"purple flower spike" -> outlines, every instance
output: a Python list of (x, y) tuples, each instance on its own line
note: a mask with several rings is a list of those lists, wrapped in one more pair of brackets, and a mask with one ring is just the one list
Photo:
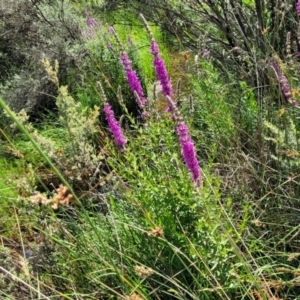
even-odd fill
[(169, 78), (164, 62), (159, 52), (159, 48), (157, 43), (156, 43), (154, 39), (152, 39), (150, 48), (151, 54), (155, 57), (153, 63), (153, 64), (155, 68), (156, 75), (161, 84), (162, 90), (163, 95), (166, 96), (172, 97), (173, 95), (172, 87)]
[(293, 103), (297, 103), (298, 102), (293, 99), (292, 98), (292, 90), (287, 78), (283, 73), (277, 61), (273, 60), (272, 62), (271, 60), (271, 66), (273, 69), (279, 82), (280, 87), (282, 92), (285, 99), (294, 106), (298, 106)]
[(202, 171), (199, 165), (198, 159), (197, 159), (195, 151), (194, 144), (190, 136), (189, 135), (189, 131), (188, 127), (184, 122), (180, 122), (177, 127), (177, 134), (178, 134), (184, 160), (187, 167), (190, 173), (191, 173), (192, 179), (196, 184), (197, 186), (202, 187), (203, 183), (202, 175)]
[(282, 91), (286, 100), (290, 101), (292, 95), (291, 94), (291, 88), (287, 79), (282, 73), (281, 76), (279, 78), (279, 82), (281, 86)]
[(97, 25), (97, 23), (95, 19), (93, 18), (88, 17), (87, 19), (87, 23), (88, 27), (93, 28), (95, 28)]
[(112, 44), (109, 42), (107, 42), (107, 46), (109, 50), (113, 51), (114, 50)]
[(207, 49), (206, 48), (203, 52), (203, 55), (204, 57), (208, 57), (210, 55), (210, 51)]
[(156, 43), (153, 39), (151, 43), (150, 50), (152, 55), (155, 56), (159, 55), (159, 48), (157, 43)]
[(104, 109), (103, 109), (106, 116), (106, 119), (108, 123), (110, 130), (112, 133), (114, 137), (116, 144), (122, 148), (123, 149), (126, 143), (126, 139), (125, 139), (121, 128), (119, 124), (115, 118), (114, 113), (111, 106), (107, 103), (104, 104)]
[(115, 30), (113, 26), (110, 26), (106, 29), (108, 29), (108, 33), (112, 35), (116, 34), (115, 33)]
[(173, 95), (171, 83), (170, 83), (168, 75), (164, 62), (159, 56), (155, 57), (154, 62), (153, 61), (155, 68), (157, 77), (161, 84), (162, 88), (162, 92), (164, 96), (168, 96), (172, 97)]
[[(165, 97), (172, 97), (173, 95), (172, 88), (166, 68), (163, 60), (159, 51), (159, 47), (155, 40), (150, 28), (146, 20), (142, 14), (140, 14), (140, 16), (142, 20), (151, 39), (150, 52), (154, 57), (153, 66), (154, 64), (156, 75), (157, 77), (160, 82), (162, 88), (162, 92)], [(168, 111), (172, 112), (172, 107), (168, 107)]]
[(298, 0), (296, 4), (296, 10), (299, 17), (300, 17), (300, 0)]
[(126, 73), (127, 80), (131, 89), (133, 93), (137, 95), (136, 97), (136, 101), (140, 109), (143, 109), (147, 102), (147, 99), (145, 98), (141, 83), (137, 75), (135, 70), (132, 69), (132, 63), (128, 56), (124, 51), (121, 57), (121, 61), (124, 69)]
[(87, 27), (87, 31), (83, 32), (83, 35), (88, 38), (93, 39), (97, 38), (96, 37), (96, 30), (101, 31), (101, 27), (100, 27), (95, 19), (96, 18), (91, 18), (87, 9), (84, 12), (86, 17)]

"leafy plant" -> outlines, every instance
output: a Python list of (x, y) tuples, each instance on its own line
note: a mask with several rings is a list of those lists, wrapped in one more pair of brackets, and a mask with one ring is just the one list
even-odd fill
[(280, 125), (277, 126), (265, 120), (264, 123), (265, 128), (270, 131), (270, 135), (264, 137), (266, 141), (271, 141), (275, 148), (275, 152), (272, 156), (272, 158), (280, 163), (283, 167), (288, 168), (293, 167), (297, 167), (299, 163), (299, 138), (298, 140), (299, 133), (296, 128), (295, 124), (291, 116), (290, 117), (283, 107), (279, 112), (280, 115), (279, 118), (284, 121), (284, 127), (282, 128), (279, 127)]

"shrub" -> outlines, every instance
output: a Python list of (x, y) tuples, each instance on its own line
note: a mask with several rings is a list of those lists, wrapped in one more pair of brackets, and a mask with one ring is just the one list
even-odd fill
[(0, 84), (7, 86), (7, 90), (2, 90), (2, 95), (12, 109), (16, 111), (24, 109), (31, 114), (55, 108), (53, 98), (56, 94), (55, 87), (45, 77), (41, 68), (40, 60), (47, 56), (50, 60), (61, 59), (60, 78), (61, 82), (65, 82), (70, 75), (72, 69), (78, 69), (81, 61), (82, 49), (80, 49), (81, 40), (80, 21), (75, 12), (70, 5), (63, 1), (54, 2), (52, 1), (28, 1), (20, 0), (12, 2), (0, 1), (0, 17), (2, 21), (0, 29), (0, 62), (2, 66), (0, 77)]

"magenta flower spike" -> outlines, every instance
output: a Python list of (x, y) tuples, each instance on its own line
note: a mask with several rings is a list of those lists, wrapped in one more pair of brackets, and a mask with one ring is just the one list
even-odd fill
[(147, 102), (147, 100), (144, 95), (143, 89), (140, 81), (137, 75), (135, 70), (132, 69), (132, 63), (127, 54), (123, 51), (123, 52), (120, 59), (124, 69), (126, 73), (127, 80), (132, 91), (136, 95), (136, 101), (140, 109), (144, 108)]
[(203, 56), (205, 57), (209, 57), (210, 53), (211, 52), (207, 49), (206, 48), (203, 52)]
[[(162, 92), (165, 97), (172, 97), (173, 95), (172, 87), (171, 83), (169, 79), (168, 73), (166, 69), (165, 64), (162, 58), (161, 59), (161, 54), (159, 50), (159, 47), (155, 40), (150, 28), (146, 20), (143, 15), (144, 14), (140, 14), (140, 16), (142, 20), (151, 39), (150, 52), (154, 57), (154, 59), (153, 63), (157, 77), (160, 82), (162, 88)], [(167, 111), (171, 111), (171, 107), (169, 107)]]
[[(300, 17), (300, 0), (298, 0), (296, 3), (296, 11), (298, 15), (299, 19)], [(300, 46), (299, 35), (298, 37), (298, 58), (300, 57), (300, 53), (299, 48), (300, 50)]]
[(299, 17), (300, 17), (300, 0), (298, 0), (296, 4), (296, 10)]
[(115, 118), (114, 113), (111, 106), (107, 103), (105, 103), (104, 106), (104, 111), (110, 130), (112, 133), (116, 143), (122, 150), (127, 142), (124, 136), (121, 128), (118, 122)]
[(97, 25), (97, 23), (95, 19), (93, 18), (88, 17), (87, 22), (88, 27), (93, 28), (95, 28)]
[(165, 64), (163, 60), (159, 51), (159, 47), (153, 37), (151, 40), (151, 44), (150, 49), (151, 53), (154, 57), (154, 59), (153, 63), (157, 77), (160, 82), (162, 88), (162, 92), (165, 97), (167, 96), (172, 97), (173, 95), (172, 86), (169, 79), (168, 73), (166, 69)]
[(294, 106), (298, 106), (298, 102), (293, 99), (292, 96), (292, 92), (291, 87), (286, 76), (283, 73), (277, 61), (273, 60), (270, 65), (273, 69), (279, 82), (280, 87), (282, 92), (285, 99)]
[(182, 121), (178, 123), (177, 130), (177, 134), (178, 134), (182, 152), (183, 157), (186, 165), (191, 175), (192, 179), (192, 181), (196, 183), (197, 186), (202, 187), (203, 184), (202, 171), (199, 164), (196, 154), (194, 144), (190, 136), (189, 135), (189, 130), (187, 125)]
[(279, 82), (283, 93), (285, 97), (288, 101), (290, 100), (292, 95), (291, 94), (291, 88), (287, 79), (285, 75), (284, 77), (283, 73), (279, 78)]
[(87, 25), (88, 30), (83, 33), (84, 35), (85, 36), (89, 38), (94, 39), (96, 38), (96, 31), (99, 30), (100, 32), (101, 28), (102, 27), (100, 27), (95, 19), (96, 18), (91, 18), (87, 9), (85, 9), (85, 13)]
[(147, 100), (144, 94), (142, 86), (140, 81), (135, 70), (133, 70), (132, 66), (132, 62), (125, 51), (120, 39), (119, 38), (114, 28), (112, 27), (108, 27), (108, 32), (114, 36), (121, 51), (121, 54), (120, 59), (123, 67), (126, 74), (127, 80), (130, 87), (135, 96), (136, 102), (138, 106), (142, 111), (147, 104)]
[(107, 42), (107, 48), (111, 51), (113, 51), (114, 50), (112, 44), (109, 42)]

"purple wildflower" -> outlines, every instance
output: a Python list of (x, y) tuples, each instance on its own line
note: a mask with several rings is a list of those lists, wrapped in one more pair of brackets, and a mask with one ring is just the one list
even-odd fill
[(121, 56), (121, 60), (124, 70), (125, 70), (127, 79), (130, 87), (132, 91), (135, 95), (136, 100), (139, 107), (141, 110), (146, 104), (147, 100), (144, 95), (143, 89), (140, 81), (137, 75), (135, 70), (132, 69), (132, 63), (128, 56), (124, 51)]
[(198, 186), (202, 186), (203, 182), (202, 181), (202, 173), (195, 151), (194, 144), (190, 136), (189, 135), (189, 130), (187, 125), (182, 121), (178, 123), (177, 130), (177, 134), (178, 134), (184, 160), (187, 167), (190, 173), (191, 173), (192, 179)]
[(203, 55), (204, 57), (208, 57), (210, 55), (210, 51), (207, 49), (206, 48), (203, 52)]
[[(151, 39), (150, 52), (154, 57), (153, 64), (155, 69), (156, 75), (161, 84), (162, 92), (165, 97), (172, 97), (173, 95), (172, 86), (169, 79), (168, 73), (166, 69), (165, 64), (162, 58), (160, 53), (158, 44), (156, 42), (149, 26), (146, 20), (142, 14), (140, 14), (140, 16), (142, 20)], [(171, 107), (169, 107), (168, 110), (171, 111)]]
[(153, 62), (155, 69), (157, 78), (158, 78), (162, 87), (162, 91), (167, 100), (169, 105), (168, 110), (173, 113), (172, 118), (176, 121), (177, 125), (177, 133), (179, 137), (182, 153), (185, 163), (190, 173), (191, 173), (192, 179), (196, 184), (197, 186), (202, 187), (203, 183), (202, 171), (199, 164), (196, 154), (193, 141), (189, 135), (189, 130), (187, 125), (183, 122), (178, 109), (175, 102), (171, 98), (173, 95), (172, 88), (165, 65), (162, 59), (160, 54), (158, 45), (155, 41), (149, 26), (148, 26), (147, 22), (142, 14), (139, 14), (142, 20), (151, 39), (151, 44), (150, 48), (151, 54), (155, 57)]
[(112, 44), (109, 42), (107, 42), (107, 48), (111, 51), (113, 51), (114, 50)]
[(277, 61), (273, 60), (272, 60), (270, 64), (273, 69), (274, 70), (277, 77), (278, 77), (281, 72), (281, 70)]
[(152, 55), (155, 56), (159, 55), (159, 47), (157, 43), (156, 43), (154, 39), (152, 39), (150, 49)]
[(89, 28), (95, 28), (97, 25), (97, 23), (95, 19), (93, 18), (88, 17), (87, 20), (87, 24)]
[(282, 93), (283, 93), (285, 99), (294, 106), (298, 106), (298, 102), (293, 99), (292, 98), (292, 92), (291, 87), (286, 76), (283, 73), (277, 61), (273, 60), (271, 63), (271, 67), (272, 67), (275, 73), (280, 85)]
[(114, 137), (116, 144), (122, 148), (124, 148), (124, 147), (126, 143), (126, 139), (125, 139), (121, 128), (119, 124), (115, 118), (114, 113), (111, 106), (107, 103), (104, 104), (104, 109), (103, 109), (106, 116), (106, 119), (108, 123), (110, 129)]
[(143, 89), (140, 81), (135, 70), (132, 69), (132, 62), (125, 51), (123, 46), (114, 28), (109, 26), (108, 31), (108, 32), (114, 36), (116, 40), (120, 50), (121, 54), (120, 59), (123, 67), (125, 71), (128, 83), (131, 89), (134, 94), (136, 101), (137, 104), (140, 109), (144, 108), (147, 102), (147, 100), (145, 96), (144, 95)]
[(189, 135), (189, 131), (188, 126), (184, 123), (176, 104), (171, 98), (172, 97), (167, 96), (166, 98), (169, 104), (169, 107), (173, 113), (173, 118), (177, 123), (177, 133), (179, 137), (179, 141), (181, 146), (182, 154), (186, 165), (188, 169), (191, 174), (193, 182), (195, 182), (197, 186), (202, 187), (203, 184), (202, 173), (196, 154), (193, 141)]
[[(296, 11), (298, 15), (299, 18), (300, 16), (300, 0), (298, 0), (296, 3)], [(298, 57), (300, 57), (300, 51), (299, 48), (300, 50), (300, 46), (299, 35), (298, 37)]]
[(300, 0), (298, 0), (296, 4), (296, 10), (299, 17), (300, 17)]
[(144, 119), (148, 117), (149, 117), (149, 113), (144, 111), (141, 115), (141, 118)]
[(279, 82), (283, 93), (285, 98), (289, 101), (290, 101), (292, 95), (291, 94), (291, 88), (289, 84), (288, 80), (285, 75), (281, 74), (279, 77)]
[(154, 41), (156, 40), (152, 39), (150, 49), (151, 53), (154, 57), (153, 66), (154, 64), (156, 75), (157, 77), (160, 82), (162, 88), (162, 92), (164, 96), (168, 96), (172, 97), (173, 95), (172, 86), (169, 79), (168, 73), (165, 66), (163, 59), (161, 57), (161, 53), (160, 55), (158, 44)]
[(97, 30), (101, 30), (100, 25), (99, 27), (97, 22), (93, 17), (92, 19), (89, 15), (89, 13), (87, 9), (84, 11), (86, 18), (86, 19), (88, 30), (82, 34), (85, 36), (92, 39), (95, 39), (96, 36), (95, 31)]
[(115, 34), (115, 30), (113, 26), (109, 26), (107, 29), (109, 34), (115, 35), (113, 34)]
[(90, 17), (89, 14), (88, 10), (86, 8), (85, 11), (84, 11), (88, 27), (96, 27), (97, 25), (97, 23), (95, 19)]

